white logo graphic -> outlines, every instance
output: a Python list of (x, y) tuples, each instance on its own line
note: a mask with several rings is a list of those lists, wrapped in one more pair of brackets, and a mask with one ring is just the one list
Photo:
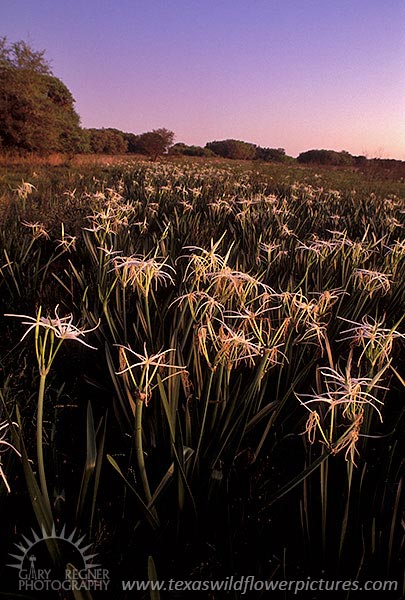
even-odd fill
[[(84, 542), (85, 535), (80, 536), (75, 529), (69, 536), (64, 526), (60, 533), (56, 532), (54, 524), (51, 533), (47, 533), (43, 526), (40, 536), (32, 529), (32, 539), (22, 535), (23, 541), (15, 544), (20, 554), (9, 554), (16, 562), (7, 566), (19, 570), (18, 581), (19, 591), (56, 591), (60, 590), (79, 591), (106, 590), (109, 582), (109, 571), (92, 561), (98, 554), (89, 553), (92, 545)], [(63, 559), (58, 566), (53, 564), (50, 557), (47, 546), (53, 540)]]

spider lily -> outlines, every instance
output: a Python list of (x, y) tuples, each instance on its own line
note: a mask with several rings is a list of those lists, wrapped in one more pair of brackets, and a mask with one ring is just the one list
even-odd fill
[(339, 339), (339, 341), (351, 340), (353, 346), (362, 346), (363, 350), (359, 358), (359, 364), (364, 354), (368, 357), (373, 365), (378, 361), (378, 364), (382, 364), (384, 360), (389, 361), (394, 339), (399, 338), (403, 339), (405, 335), (397, 331), (394, 326), (392, 329), (384, 328), (384, 320), (379, 322), (368, 316), (364, 316), (360, 323), (339, 317), (338, 318), (354, 326), (344, 330), (340, 333), (348, 335)]
[(356, 269), (353, 274), (356, 280), (362, 288), (369, 292), (371, 297), (374, 292), (381, 290), (383, 294), (387, 294), (391, 287), (391, 283), (390, 278), (392, 278), (392, 275), (388, 273), (383, 273), (378, 271), (363, 269)]
[(126, 286), (129, 284), (133, 287), (137, 287), (146, 298), (148, 295), (152, 282), (158, 282), (164, 285), (170, 284), (174, 284), (174, 280), (170, 271), (175, 273), (175, 269), (169, 265), (164, 261), (160, 262), (154, 258), (147, 259), (142, 256), (129, 256), (131, 257), (118, 256), (113, 259), (114, 266), (116, 273), (120, 275), (123, 285)]
[[(165, 359), (165, 355), (176, 350), (170, 349), (154, 354), (149, 355), (146, 349), (146, 344), (144, 344), (144, 355), (140, 354), (128, 347), (121, 345), (117, 345), (120, 349), (121, 366), (120, 370), (115, 373), (121, 375), (129, 371), (133, 379), (133, 370), (140, 366), (142, 370), (139, 386), (136, 386), (145, 401), (145, 405), (147, 405), (150, 397), (150, 386), (159, 368), (175, 369), (182, 370), (186, 368), (185, 366), (166, 364)], [(127, 352), (129, 352), (139, 359), (136, 363), (130, 364), (127, 357)], [(168, 377), (175, 375), (180, 371), (177, 371)]]
[[(41, 489), (45, 504), (50, 515), (52, 514), (46, 480), (43, 450), (43, 416), (46, 379), (56, 355), (60, 347), (64, 340), (68, 339), (77, 341), (89, 348), (96, 349), (79, 338), (85, 334), (95, 329), (100, 325), (88, 330), (83, 330), (74, 325), (72, 315), (62, 318), (58, 316), (58, 304), (55, 309), (55, 318), (47, 317), (41, 317), (41, 307), (39, 310), (36, 318), (25, 315), (8, 314), (4, 315), (24, 319), (23, 324), (29, 326), (21, 339), (22, 341), (33, 328), (35, 331), (35, 347), (39, 370), (40, 378), (37, 407), (37, 430), (36, 434), (38, 470)], [(54, 347), (55, 338), (59, 338), (59, 343)]]
[(39, 312), (36, 318), (27, 315), (11, 314), (5, 314), (4, 316), (21, 318), (22, 319), (26, 319), (21, 323), (28, 326), (28, 328), (22, 337), (21, 341), (28, 335), (31, 330), (41, 327), (52, 332), (54, 336), (62, 341), (66, 339), (69, 339), (77, 341), (87, 347), (93, 349), (98, 349), (88, 344), (82, 339), (79, 337), (95, 330), (100, 325), (98, 324), (93, 328), (87, 330), (79, 329), (77, 326), (73, 325), (73, 315), (71, 314), (62, 318), (58, 316), (58, 309), (59, 305), (57, 305), (55, 309), (55, 318), (47, 317), (41, 317)]
[[(356, 446), (360, 436), (360, 430), (367, 405), (376, 411), (381, 422), (383, 421), (382, 414), (378, 405), (383, 405), (383, 402), (370, 392), (374, 390), (387, 390), (387, 388), (377, 384), (383, 374), (383, 370), (372, 379), (368, 377), (352, 377), (350, 373), (351, 356), (347, 365), (345, 375), (334, 369), (327, 367), (320, 371), (327, 391), (323, 393), (304, 394), (298, 397), (299, 401), (310, 413), (306, 425), (305, 432), (308, 436), (309, 443), (314, 443), (316, 428), (320, 433), (323, 441), (335, 454), (346, 448), (345, 458), (354, 464), (355, 454), (358, 454)], [(338, 439), (334, 440), (342, 424), (337, 421), (339, 416), (344, 418), (345, 429)], [(329, 417), (329, 433), (326, 424), (326, 418)], [(325, 413), (321, 408), (325, 403), (327, 408)], [(315, 402), (317, 409), (312, 407)]]
[(50, 237), (43, 224), (43, 223), (38, 222), (34, 222), (22, 221), (21, 224), (26, 227), (31, 229), (33, 237), (36, 239), (43, 237), (46, 239), (50, 239)]
[[(176, 350), (170, 349), (153, 354), (148, 354), (145, 343), (144, 345), (144, 354), (139, 354), (127, 346), (119, 345), (120, 361), (120, 368), (115, 374), (123, 376), (125, 386), (130, 397), (131, 391), (129, 382), (126, 373), (129, 373), (136, 392), (136, 404), (130, 406), (135, 414), (135, 436), (136, 452), (139, 471), (145, 494), (146, 499), (148, 504), (152, 502), (152, 498), (146, 468), (143, 447), (143, 426), (142, 421), (143, 405), (147, 406), (150, 399), (151, 391), (151, 384), (161, 368), (174, 369), (174, 372), (162, 379), (161, 382), (180, 373), (184, 373), (185, 366), (166, 364), (165, 359), (167, 354)], [(127, 354), (128, 352), (134, 355), (138, 359), (135, 363), (130, 364)], [(141, 372), (139, 380), (135, 379), (134, 372), (139, 368)], [(156, 509), (154, 506), (151, 511), (158, 521)]]

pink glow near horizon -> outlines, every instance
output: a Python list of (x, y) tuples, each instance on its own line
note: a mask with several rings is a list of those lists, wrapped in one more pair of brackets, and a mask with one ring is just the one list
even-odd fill
[(291, 156), (312, 148), (344, 149), (354, 154), (405, 159), (405, 4), (400, 0), (230, 0), (122, 0), (50, 1), (15, 0), (2, 2), (0, 9), (1, 33), (13, 41), (24, 39), (37, 49), (44, 49), (56, 75), (66, 83), (76, 99), (76, 106), (85, 127), (112, 127), (137, 133), (160, 127), (167, 127), (175, 132), (177, 141), (201, 145), (214, 139), (235, 138), (270, 147), (284, 147)]

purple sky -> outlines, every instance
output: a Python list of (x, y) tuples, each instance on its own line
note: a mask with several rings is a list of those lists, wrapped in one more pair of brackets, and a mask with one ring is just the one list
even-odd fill
[(271, 147), (284, 147), (291, 156), (312, 148), (344, 149), (354, 154), (405, 159), (405, 1), (399, 0), (0, 0), (0, 35), (7, 35), (9, 42), (25, 39), (37, 50), (45, 49), (56, 76), (60, 77), (73, 93), (84, 127), (113, 127), (137, 133), (160, 127), (167, 127), (175, 132), (177, 141), (202, 145), (214, 139), (235, 138)]

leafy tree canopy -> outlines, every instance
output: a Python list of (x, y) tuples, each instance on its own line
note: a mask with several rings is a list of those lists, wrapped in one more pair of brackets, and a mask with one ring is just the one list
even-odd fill
[(256, 145), (254, 144), (238, 140), (230, 139), (225, 140), (208, 142), (205, 147), (213, 152), (217, 155), (225, 158), (246, 160), (255, 158), (256, 150)]
[(286, 155), (284, 148), (265, 148), (258, 146), (256, 149), (256, 159), (271, 162), (284, 162), (289, 159)]
[(85, 131), (89, 145), (89, 149), (91, 153), (102, 154), (123, 154), (127, 152), (128, 148), (128, 142), (125, 137), (124, 133), (118, 130), (110, 128), (103, 129), (87, 129)]
[(173, 145), (169, 150), (169, 154), (175, 156), (185, 156), (204, 157), (208, 157), (215, 156), (213, 152), (207, 148), (199, 146), (193, 145), (187, 145), (184, 143), (180, 142)]
[(354, 158), (346, 151), (337, 152), (337, 151), (321, 149), (312, 149), (300, 154), (297, 159), (299, 163), (314, 163), (323, 165), (344, 166), (349, 166), (354, 164)]
[(74, 108), (74, 98), (64, 83), (53, 75), (49, 64), (44, 57), (44, 52), (33, 50), (24, 40), (9, 45), (4, 36), (0, 41), (0, 148), (23, 151), (37, 152), (43, 154), (60, 151), (69, 153), (81, 150), (83, 142), (79, 117)]
[(151, 160), (156, 160), (158, 156), (167, 152), (169, 148), (173, 143), (174, 139), (174, 132), (164, 128), (154, 130), (142, 134), (139, 139), (140, 146), (143, 152), (150, 156)]

